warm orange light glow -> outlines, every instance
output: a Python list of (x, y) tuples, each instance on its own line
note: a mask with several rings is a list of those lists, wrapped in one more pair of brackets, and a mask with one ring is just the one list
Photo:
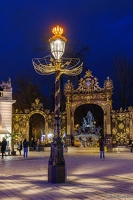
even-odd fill
[(56, 35), (62, 35), (63, 33), (63, 28), (62, 28), (58, 26), (57, 26), (52, 29), (52, 33)]
[(52, 33), (55, 35), (51, 36), (53, 37), (49, 39), (49, 42), (56, 41), (54, 40), (60, 39), (65, 42), (68, 40), (63, 36), (62, 37), (63, 32), (63, 28), (61, 28), (61, 27), (57, 25), (57, 26), (52, 29)]

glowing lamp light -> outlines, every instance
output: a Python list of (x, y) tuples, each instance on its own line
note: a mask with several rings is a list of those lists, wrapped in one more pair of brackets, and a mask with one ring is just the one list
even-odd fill
[(80, 59), (76, 58), (65, 58), (61, 59), (62, 55), (64, 54), (65, 48), (65, 44), (67, 40), (63, 35), (62, 37), (63, 31), (63, 29), (58, 26), (52, 29), (52, 31), (54, 35), (49, 39), (51, 50), (51, 52), (55, 59), (55, 63), (54, 60), (51, 56), (47, 56), (43, 58), (40, 58), (32, 59), (33, 64), (36, 71), (38, 73), (42, 75), (47, 75), (55, 73), (55, 100), (54, 121), (54, 134), (49, 133), (47, 136), (47, 139), (52, 142), (51, 145), (51, 151), (50, 158), (48, 164), (48, 182), (55, 183), (65, 183), (66, 181), (66, 166), (64, 156), (64, 144), (62, 143), (61, 134), (61, 122), (60, 101), (60, 91), (61, 93), (60, 86), (61, 86), (60, 79), (61, 75), (64, 74), (72, 76), (75, 76), (80, 74), (82, 70), (82, 66), (83, 64), (82, 62), (79, 66)]
[(64, 54), (65, 48), (65, 44), (67, 40), (63, 35), (62, 37), (63, 32), (63, 28), (62, 28), (58, 26), (56, 28), (55, 26), (52, 30), (52, 34), (53, 32), (54, 36), (51, 36), (53, 37), (49, 39), (50, 44), (51, 52), (55, 59), (59, 60), (59, 58), (60, 60), (63, 54)]
[(62, 28), (58, 26), (56, 28), (55, 26), (52, 30), (52, 33), (55, 35), (59, 34), (60, 35), (64, 34), (63, 33), (63, 28)]
[(64, 41), (60, 39), (55, 39), (57, 40), (54, 40), (50, 42), (51, 52), (55, 59), (59, 60), (62, 56), (64, 54), (65, 48), (65, 42)]

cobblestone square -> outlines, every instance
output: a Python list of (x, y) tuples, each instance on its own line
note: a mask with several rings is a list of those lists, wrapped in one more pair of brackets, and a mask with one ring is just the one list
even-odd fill
[(128, 152), (112, 153), (106, 153), (106, 159), (99, 159), (99, 153), (72, 153), (66, 152), (65, 156), (67, 172), (67, 182), (62, 184), (56, 184), (48, 183), (48, 166), (49, 152), (29, 152), (29, 155), (27, 159), (24, 159), (23, 156), (7, 156), (2, 160), (1, 158), (0, 163), (1, 168), (0, 173), (0, 200), (6, 200), (10, 199), (19, 200), (72, 200), (97, 200), (95, 199), (104, 200), (133, 200), (133, 154)]

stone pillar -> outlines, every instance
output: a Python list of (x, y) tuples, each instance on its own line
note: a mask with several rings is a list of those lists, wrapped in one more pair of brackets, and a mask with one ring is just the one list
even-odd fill
[(29, 142), (30, 137), (29, 139), (29, 117), (26, 123), (26, 131), (27, 129), (26, 133), (26, 137)]
[(107, 126), (107, 135), (111, 135), (111, 118), (110, 113), (111, 115), (110, 110), (110, 105), (107, 105), (107, 122), (106, 120)]
[(111, 127), (111, 114), (110, 110), (111, 110), (109, 103), (107, 106), (106, 112), (107, 112), (106, 127), (106, 137), (105, 135), (107, 149), (108, 151), (112, 151), (112, 142)]
[(71, 130), (71, 98), (73, 93), (74, 87), (72, 83), (71, 83), (69, 79), (66, 84), (64, 86), (64, 93), (66, 97), (66, 106), (67, 122), (67, 134), (66, 141), (66, 145), (70, 146), (71, 144), (71, 133), (72, 135)]
[(67, 146), (71, 146), (71, 125), (70, 112), (71, 112), (70, 107), (70, 96), (69, 93), (66, 97), (66, 107), (67, 121), (67, 129), (66, 144)]
[(107, 125), (106, 120), (107, 122), (107, 117), (105, 113), (104, 114), (104, 138), (106, 136), (107, 132)]
[(46, 117), (44, 121), (45, 121), (45, 138), (46, 136), (45, 141), (46, 145), (48, 142), (48, 119)]

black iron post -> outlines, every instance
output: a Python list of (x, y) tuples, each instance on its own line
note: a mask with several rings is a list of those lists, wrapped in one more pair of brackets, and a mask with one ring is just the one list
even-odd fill
[[(60, 75), (61, 75), (59, 70), (54, 74), (56, 74), (55, 81), (55, 102), (54, 119), (54, 138), (52, 143), (51, 144), (51, 151), (48, 166), (48, 182), (55, 183), (65, 183), (66, 181), (66, 165), (64, 157), (64, 145), (61, 140), (60, 133), (61, 128), (60, 124), (61, 120), (60, 109)], [(62, 65), (61, 64), (61, 62), (57, 62), (57, 65)], [(57, 67), (61, 68), (59, 66)]]

